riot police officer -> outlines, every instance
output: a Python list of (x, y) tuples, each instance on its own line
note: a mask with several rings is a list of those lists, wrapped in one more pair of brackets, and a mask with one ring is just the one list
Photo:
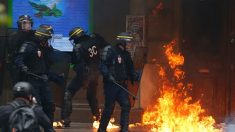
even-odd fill
[[(27, 82), (19, 82), (14, 85), (13, 90), (14, 101), (11, 102), (6, 105), (0, 107), (0, 129), (1, 127), (3, 132), (8, 132), (9, 126), (10, 125), (9, 122), (11, 113), (18, 108), (26, 106), (31, 106), (32, 104), (32, 92), (33, 88), (31, 84)], [(42, 112), (41, 106), (36, 105), (33, 109), (35, 115), (39, 125), (43, 127), (45, 132), (55, 132), (53, 128), (49, 119), (43, 111)], [(35, 130), (35, 132), (37, 132), (40, 130)], [(25, 118), (27, 118), (26, 116)]]
[(18, 19), (17, 21), (18, 31), (11, 33), (9, 37), (9, 43), (7, 47), (7, 66), (11, 76), (12, 82), (12, 84), (15, 84), (19, 80), (16, 68), (14, 64), (14, 58), (18, 51), (21, 45), (26, 41), (32, 41), (34, 37), (34, 34), (35, 30), (32, 30), (33, 24), (33, 19), (28, 15), (21, 15)]
[(48, 51), (48, 45), (52, 44), (53, 38), (53, 30), (48, 25), (42, 24), (37, 29), (34, 35), (35, 39), (32, 41), (27, 41), (23, 43), (18, 52), (15, 58), (15, 62), (20, 72), (20, 76), (21, 80), (30, 82), (33, 86), (34, 87), (33, 92), (33, 96), (35, 96), (38, 103), (42, 105), (43, 109), (43, 110), (47, 115), (51, 121), (52, 124), (53, 120), (53, 113), (55, 109), (52, 96), (52, 92), (50, 88), (48, 86), (49, 72), (49, 68)]
[(131, 107), (128, 94), (125, 90), (121, 89), (119, 85), (120, 85), (128, 90), (127, 87), (127, 81), (130, 80), (133, 82), (137, 79), (137, 75), (134, 69), (133, 62), (129, 53), (126, 49), (127, 43), (129, 43), (132, 39), (132, 38), (128, 33), (124, 32), (125, 33), (120, 33), (117, 37), (116, 43), (114, 45), (110, 45), (105, 47), (102, 53), (102, 61), (100, 67), (101, 72), (103, 76), (104, 87), (105, 103), (104, 108), (100, 122), (98, 132), (105, 132), (111, 116), (113, 112), (115, 101), (117, 101), (121, 107), (121, 115), (120, 120), (121, 132), (126, 132), (128, 131), (129, 119), (129, 115)]
[(69, 39), (71, 42), (73, 46), (72, 59), (72, 64), (74, 64), (74, 69), (76, 73), (76, 76), (72, 79), (65, 92), (64, 99), (64, 105), (62, 109), (61, 115), (63, 123), (65, 127), (69, 127), (70, 121), (69, 117), (72, 112), (72, 99), (73, 97), (76, 93), (82, 86), (87, 87), (87, 98), (93, 117), (95, 120), (99, 120), (100, 117), (98, 105), (98, 101), (96, 96), (97, 90), (99, 71), (98, 66), (99, 66), (100, 56), (100, 50), (106, 43), (103, 38), (99, 35), (97, 34), (87, 35), (82, 28), (78, 27), (74, 27), (69, 33)]

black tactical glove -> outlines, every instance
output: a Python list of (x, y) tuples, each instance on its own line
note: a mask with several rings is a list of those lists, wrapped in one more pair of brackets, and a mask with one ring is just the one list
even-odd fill
[(136, 71), (136, 81), (140, 82), (142, 75), (142, 71)]
[(59, 74), (56, 79), (55, 82), (60, 85), (63, 86), (65, 85), (65, 77), (64, 73), (60, 74)]
[(53, 72), (49, 72), (48, 75), (49, 73), (49, 80), (52, 81), (57, 84), (61, 86), (64, 86), (65, 84), (65, 79), (64, 75), (65, 77), (64, 73), (58, 74), (57, 74)]
[(47, 81), (49, 80), (47, 75), (42, 75), (40, 79), (41, 79), (45, 82), (49, 82)]
[(89, 73), (90, 69), (88, 66), (85, 66), (85, 72), (88, 73)]
[(111, 74), (107, 74), (109, 75), (104, 76), (104, 79), (108, 81), (115, 82), (116, 82), (116, 81), (113, 75)]
[(114, 77), (112, 74), (109, 74), (108, 79), (109, 81), (116, 82), (115, 78)]
[(22, 66), (21, 69), (22, 72), (27, 73), (28, 73), (29, 70), (27, 66)]
[(135, 74), (134, 73), (132, 80), (131, 78), (131, 83), (134, 84), (134, 81), (139, 82), (141, 81), (142, 73), (142, 71), (136, 71)]

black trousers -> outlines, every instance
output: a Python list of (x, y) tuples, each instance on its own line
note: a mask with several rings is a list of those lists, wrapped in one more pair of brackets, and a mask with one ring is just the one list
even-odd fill
[(31, 83), (34, 89), (33, 90), (33, 95), (41, 106), (42, 106), (43, 110), (49, 118), (53, 124), (54, 119), (54, 115), (55, 107), (53, 99), (53, 95), (51, 90), (48, 85), (48, 84), (49, 83), (42, 80), (33, 78), (29, 78), (28, 81), (30, 83)]
[[(129, 115), (131, 107), (128, 93), (123, 90), (117, 85), (112, 82), (108, 81), (106, 81), (105, 80), (104, 85), (105, 104), (104, 108), (100, 122), (99, 131), (106, 131), (108, 123), (109, 123), (112, 113), (113, 115), (113, 110), (115, 106), (115, 105), (116, 100), (121, 107), (120, 124), (121, 128), (121, 132), (123, 131), (124, 132), (128, 131), (129, 121)], [(122, 85), (122, 86), (127, 87), (126, 85)]]
[(98, 67), (96, 66), (91, 66), (87, 72), (86, 70), (84, 74), (77, 73), (75, 77), (72, 79), (67, 88), (65, 92), (64, 105), (61, 112), (61, 116), (63, 120), (68, 120), (72, 112), (72, 99), (73, 97), (76, 93), (78, 91), (82, 88), (80, 87), (86, 87), (87, 90), (86, 95), (87, 100), (91, 110), (93, 116), (99, 116), (99, 111), (97, 95), (98, 81), (99, 75)]

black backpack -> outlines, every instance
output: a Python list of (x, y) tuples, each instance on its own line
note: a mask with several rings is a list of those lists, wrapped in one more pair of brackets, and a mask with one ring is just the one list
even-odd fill
[(37, 119), (33, 110), (35, 106), (34, 104), (33, 106), (27, 105), (23, 105), (17, 102), (17, 101), (13, 101), (15, 102), (9, 103), (16, 109), (10, 114), (8, 124), (9, 122), (9, 128), (10, 132), (34, 132), (39, 130), (39, 125)]

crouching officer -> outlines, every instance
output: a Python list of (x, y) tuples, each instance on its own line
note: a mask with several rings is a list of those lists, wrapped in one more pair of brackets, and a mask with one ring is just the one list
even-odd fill
[(35, 38), (34, 41), (30, 41), (23, 43), (23, 44), (20, 48), (18, 53), (15, 58), (15, 62), (20, 72), (20, 78), (21, 80), (30, 82), (33, 86), (34, 87), (33, 92), (33, 96), (35, 97), (39, 104), (41, 104), (43, 108), (43, 110), (52, 122), (53, 122), (54, 113), (55, 107), (53, 102), (52, 93), (51, 89), (48, 86), (49, 72), (49, 68), (48, 51), (48, 45), (52, 44), (53, 38), (53, 32), (52, 27), (44, 24), (43, 24), (39, 26), (34, 35)]
[(128, 131), (129, 119), (129, 115), (131, 107), (128, 93), (119, 86), (120, 85), (128, 90), (127, 87), (127, 80), (129, 79), (133, 82), (138, 78), (134, 69), (133, 62), (129, 53), (126, 49), (127, 43), (131, 41), (133, 39), (132, 38), (129, 34), (124, 32), (125, 33), (120, 33), (117, 37), (117, 42), (112, 46), (110, 45), (105, 47), (102, 53), (102, 61), (100, 67), (101, 72), (103, 76), (104, 87), (105, 103), (104, 108), (100, 122), (98, 132), (105, 132), (111, 116), (113, 112), (115, 101), (117, 101), (121, 107), (121, 115), (120, 120), (121, 132), (126, 132)]
[(61, 112), (62, 122), (63, 123), (65, 127), (69, 127), (70, 122), (69, 118), (72, 112), (72, 99), (73, 97), (79, 89), (83, 86), (87, 88), (87, 95), (86, 95), (93, 117), (95, 120), (99, 120), (100, 118), (98, 103), (97, 95), (98, 81), (99, 73), (100, 51), (106, 44), (105, 40), (99, 35), (97, 34), (87, 35), (82, 28), (78, 27), (74, 27), (69, 33), (69, 39), (71, 42), (73, 46), (72, 59), (72, 64), (74, 65), (74, 69), (77, 75), (73, 78), (65, 91), (64, 100), (64, 105)]
[[(2, 132), (6, 132), (10, 131), (9, 128), (9, 119), (12, 112), (18, 108), (20, 108), (24, 106), (28, 106), (32, 105), (32, 86), (30, 83), (26, 82), (19, 82), (14, 85), (13, 90), (14, 101), (6, 105), (0, 107), (0, 128), (2, 128)], [(43, 128), (45, 132), (55, 132), (48, 117), (46, 115), (42, 110), (40, 106), (35, 106), (33, 109), (34, 114), (39, 125)], [(37, 131), (34, 132), (39, 132), (39, 130)], [(16, 108), (14, 107), (17, 106)]]

